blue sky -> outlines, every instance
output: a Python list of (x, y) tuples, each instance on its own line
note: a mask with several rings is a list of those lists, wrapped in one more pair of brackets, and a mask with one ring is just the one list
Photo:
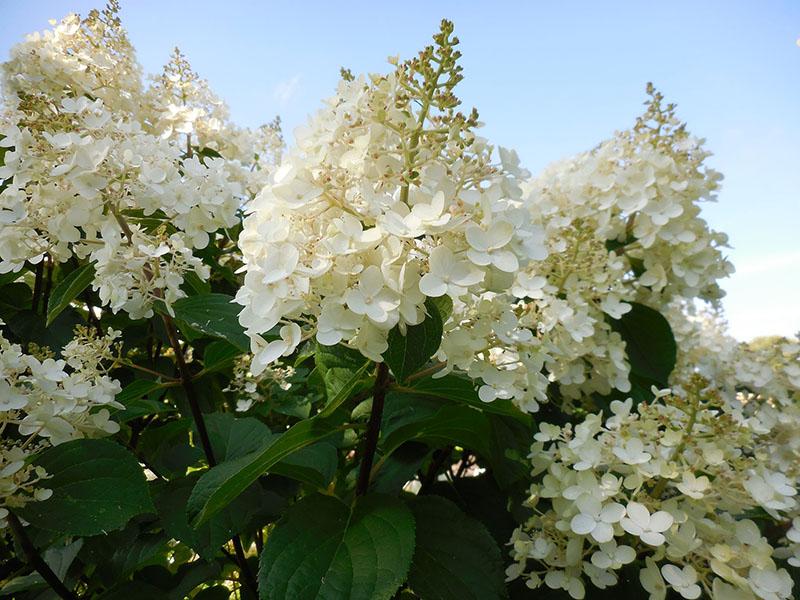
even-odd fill
[[(454, 21), (462, 46), (465, 79), (458, 92), (466, 106), (477, 106), (486, 125), (484, 133), (493, 143), (516, 148), (524, 164), (534, 172), (556, 159), (588, 149), (617, 129), (628, 128), (640, 111), (646, 82), (653, 81), (677, 108), (693, 133), (705, 137), (715, 155), (709, 163), (726, 175), (719, 203), (706, 206), (704, 213), (712, 227), (729, 233), (737, 274), (723, 283), (728, 295), (724, 303), (733, 334), (743, 339), (770, 334), (789, 334), (800, 330), (800, 52), (800, 1), (785, 1), (557, 2), (398, 1), (394, 2), (287, 2), (123, 0), (122, 16), (146, 72), (158, 71), (176, 44), (228, 104), (236, 122), (255, 126), (280, 113), (288, 136), (334, 90), (340, 65), (357, 72), (386, 70), (387, 55), (409, 56), (426, 44), (443, 16)], [(103, 0), (0, 0), (0, 56), (6, 57), (9, 48), (27, 32), (46, 28), (48, 18), (59, 18), (71, 10), (84, 14)]]

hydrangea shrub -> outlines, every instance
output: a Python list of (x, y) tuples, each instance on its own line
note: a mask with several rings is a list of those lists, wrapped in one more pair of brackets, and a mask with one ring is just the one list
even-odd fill
[(429, 45), (409, 60), (392, 59), (386, 73), (356, 76), (344, 68), (337, 88), (285, 148), (278, 117), (254, 131), (232, 123), (225, 105), (177, 48), (159, 75), (144, 77), (113, 0), (104, 9), (67, 17), (16, 45), (1, 69), (0, 154), (0, 594), (16, 598), (378, 599), (625, 598), (790, 599), (800, 566), (800, 343), (796, 337), (739, 343), (725, 332), (719, 281), (734, 271), (725, 254), (728, 239), (701, 218), (702, 203), (715, 200), (723, 177), (706, 164), (710, 153), (651, 84), (641, 117), (591, 150), (530, 174), (515, 153), (482, 137), (478, 112), (463, 110), (457, 91), (463, 76), (453, 24), (445, 20)]

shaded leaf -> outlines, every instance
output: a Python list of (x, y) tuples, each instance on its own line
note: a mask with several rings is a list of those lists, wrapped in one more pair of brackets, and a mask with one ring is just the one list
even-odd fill
[(352, 508), (334, 497), (318, 495), (304, 498), (290, 508), (271, 532), (261, 557), (259, 588), (261, 600), (311, 600), (319, 598), (349, 600), (389, 600), (405, 578), (414, 552), (414, 521), (410, 510), (399, 500), (388, 496), (372, 495), (358, 499)]
[(248, 338), (238, 320), (238, 314), (241, 308), (238, 304), (234, 304), (232, 296), (216, 293), (200, 294), (177, 300), (172, 306), (175, 314), (175, 319), (184, 322), (192, 328), (205, 334), (223, 339), (244, 351), (249, 351), (250, 343)]
[(49, 300), (47, 311), (46, 326), (50, 326), (56, 317), (81, 293), (90, 285), (93, 280), (95, 275), (95, 271), (93, 263), (88, 263), (70, 272), (53, 290)]
[(662, 387), (666, 387), (671, 373), (675, 366), (677, 350), (676, 343), (669, 323), (658, 311), (641, 304), (633, 302), (631, 311), (622, 316), (620, 320), (609, 319), (610, 326), (618, 332), (626, 343), (626, 351), (631, 367), (631, 373), (656, 382)]
[(423, 600), (482, 600), (501, 599), (506, 597), (504, 567), (499, 548), (487, 530), (480, 522), (467, 516), (452, 502), (436, 496), (419, 496), (407, 500), (416, 521), (416, 547), (412, 564), (408, 577), (408, 584), (417, 596)]
[(396, 379), (402, 381), (426, 364), (430, 357), (434, 355), (440, 346), (443, 330), (442, 318), (439, 309), (432, 301), (428, 300), (425, 306), (428, 313), (421, 324), (408, 326), (404, 335), (397, 325), (390, 332), (388, 338), (388, 349), (384, 352), (383, 357)]
[(37, 527), (69, 535), (88, 536), (121, 528), (134, 516), (154, 510), (142, 469), (135, 457), (122, 447), (108, 440), (90, 439), (79, 439), (50, 448), (37, 457), (34, 463), (44, 468), (52, 477), (47, 480), (47, 487), (54, 492), (48, 500), (28, 503), (20, 512), (23, 518)]

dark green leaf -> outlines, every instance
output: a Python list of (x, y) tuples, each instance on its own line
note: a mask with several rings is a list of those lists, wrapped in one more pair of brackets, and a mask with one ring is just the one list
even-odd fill
[(132, 400), (136, 399), (140, 399), (146, 396), (152, 392), (163, 387), (163, 383), (158, 381), (141, 379), (136, 379), (122, 389), (115, 399), (122, 404), (126, 404)]
[(457, 444), (469, 448), (475, 452), (486, 456), (490, 455), (490, 442), (491, 428), (488, 416), (467, 406), (443, 406), (434, 415), (419, 421), (413, 421), (398, 427), (382, 440), (381, 445), (385, 454), (390, 454), (403, 443), (410, 441), (420, 441), (435, 445)]
[(47, 487), (54, 491), (48, 500), (28, 503), (21, 512), (22, 517), (37, 527), (70, 535), (87, 536), (122, 528), (132, 516), (153, 510), (143, 471), (135, 457), (122, 447), (108, 440), (82, 439), (69, 442), (48, 449), (33, 461), (53, 476), (47, 480)]
[[(215, 456), (219, 462), (232, 461), (262, 450), (277, 440), (282, 434), (273, 434), (263, 422), (251, 417), (236, 418), (229, 413), (213, 413), (206, 416), (206, 421)], [(298, 450), (271, 467), (270, 471), (308, 484), (316, 488), (325, 487), (333, 477), (338, 463), (335, 446), (324, 440)]]
[(669, 322), (657, 311), (639, 303), (632, 303), (632, 309), (618, 320), (609, 319), (610, 326), (618, 332), (626, 343), (626, 351), (631, 367), (632, 373), (654, 381), (663, 387), (667, 387), (670, 374), (675, 367), (677, 347)]
[(55, 318), (81, 293), (90, 285), (95, 275), (95, 271), (93, 263), (88, 263), (70, 272), (53, 290), (48, 304), (46, 324), (49, 327)]
[(488, 600), (505, 598), (504, 569), (500, 551), (494, 540), (482, 524), (466, 515), (452, 502), (436, 496), (421, 496), (408, 500), (416, 522), (416, 547), (412, 564), (408, 577), (408, 584), (417, 596), (423, 600)]
[(331, 414), (349, 397), (359, 384), (364, 374), (371, 362), (356, 351), (341, 345), (329, 346), (318, 344), (315, 358), (317, 370), (324, 382), (327, 399), (327, 403), (322, 412), (326, 416)]
[(244, 351), (248, 351), (250, 346), (249, 340), (238, 320), (238, 314), (241, 309), (239, 305), (232, 303), (233, 297), (223, 294), (212, 293), (198, 295), (180, 299), (173, 304), (173, 308), (176, 319), (184, 322), (192, 328), (205, 334), (223, 339)]
[(442, 318), (439, 309), (430, 299), (426, 304), (427, 315), (421, 324), (407, 327), (404, 335), (397, 326), (391, 330), (388, 337), (388, 348), (382, 356), (398, 381), (402, 381), (422, 367), (438, 349), (441, 342), (443, 330)]
[[(287, 498), (259, 482), (253, 484), (227, 507), (198, 528), (193, 529), (189, 524), (186, 512), (186, 506), (192, 490), (199, 478), (199, 473), (193, 473), (188, 476), (174, 479), (168, 482), (159, 482), (153, 493), (158, 514), (167, 535), (191, 547), (203, 557), (210, 558), (217, 554), (220, 546), (234, 535), (242, 533), (276, 519), (285, 508), (288, 502)], [(289, 483), (283, 485), (283, 489), (289, 489)]]
[(234, 360), (244, 352), (241, 349), (225, 341), (215, 341), (208, 345), (205, 350), (203, 356), (204, 371), (215, 371), (223, 369), (234, 363)]
[(359, 498), (352, 508), (334, 497), (318, 495), (304, 498), (289, 509), (270, 534), (261, 559), (259, 586), (261, 600), (313, 600), (321, 597), (330, 600), (389, 600), (405, 578), (414, 552), (414, 521), (410, 510), (399, 500), (388, 496), (375, 495)]
[(415, 393), (436, 397), (458, 403), (467, 404), (484, 412), (508, 416), (527, 424), (531, 422), (531, 416), (519, 410), (510, 400), (498, 399), (491, 402), (482, 402), (478, 396), (473, 383), (467, 379), (453, 374), (449, 374), (439, 378), (427, 377), (413, 383), (411, 387)]
[(208, 520), (211, 516), (226, 506), (261, 476), (290, 455), (321, 440), (336, 431), (336, 420), (318, 417), (298, 422), (288, 430), (270, 441), (268, 445), (261, 450), (215, 466), (203, 475), (193, 490), (187, 506), (187, 511), (193, 525), (197, 526)]

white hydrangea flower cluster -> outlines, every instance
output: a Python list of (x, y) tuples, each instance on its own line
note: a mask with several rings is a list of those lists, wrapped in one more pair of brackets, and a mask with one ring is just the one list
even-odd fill
[(664, 105), (662, 95), (648, 85), (647, 109), (631, 130), (620, 132), (591, 151), (557, 163), (524, 184), (526, 204), (545, 229), (548, 258), (542, 263), (530, 263), (516, 296), (531, 298), (532, 312), (524, 318), (549, 350), (544, 364), (566, 399), (576, 399), (595, 392), (605, 395), (613, 388), (628, 392), (628, 366), (624, 359), (624, 343), (608, 324), (608, 318), (617, 319), (631, 309), (627, 302), (636, 301), (659, 309), (672, 298), (698, 298), (714, 301), (723, 295), (716, 281), (734, 271), (721, 252), (727, 241), (726, 235), (710, 230), (699, 216), (701, 200), (713, 200), (722, 175), (703, 165), (709, 154), (676, 118), (674, 105)]
[(120, 383), (109, 376), (104, 364), (113, 360), (115, 341), (121, 333), (111, 330), (102, 337), (94, 336), (88, 328), (79, 327), (73, 340), (63, 348), (62, 358), (56, 359), (48, 352), (40, 350), (39, 355), (24, 352), (19, 344), (12, 344), (0, 334), (0, 434), (0, 529), (4, 526), (8, 507), (19, 507), (32, 500), (45, 500), (52, 492), (43, 486), (46, 475), (43, 469), (31, 465), (28, 459), (41, 449), (77, 438), (102, 436), (118, 432), (120, 426), (110, 419), (110, 408), (124, 408), (113, 399), (121, 389)]
[(593, 392), (630, 391), (624, 341), (608, 322), (630, 311), (630, 300), (659, 306), (672, 296), (714, 298), (721, 295), (715, 280), (733, 271), (719, 251), (726, 237), (710, 231), (699, 215), (698, 201), (712, 198), (720, 176), (702, 165), (708, 154), (652, 89), (647, 111), (632, 130), (620, 133), (594, 151), (556, 165), (534, 179), (519, 166), (515, 152), (500, 148), (499, 163), (492, 162), (493, 148), (473, 132), (478, 120), (455, 113), (452, 89), (460, 77), (448, 23), (435, 44), (388, 75), (354, 79), (347, 72), (335, 95), (298, 136), (297, 143), (253, 205), (240, 240), (246, 266), (245, 284), (236, 298), (244, 307), (239, 319), (251, 337), (257, 363), (265, 365), (281, 356), (269, 351), (262, 335), (279, 325), (287, 327), (281, 353), (288, 354), (303, 340), (313, 336), (322, 344), (346, 343), (380, 362), (390, 328), (419, 324), (425, 313), (425, 299), (447, 296), (454, 303), (437, 358), (445, 364), (440, 375), (457, 368), (479, 382), (482, 400), (511, 399), (524, 410), (536, 411), (554, 382), (568, 401)]
[[(118, 6), (115, 0), (102, 12), (92, 11), (85, 20), (71, 14), (52, 30), (31, 36), (12, 50), (12, 59), (2, 66), (4, 107), (0, 121), (0, 145), (5, 152), (0, 165), (0, 273), (20, 270), (25, 263), (38, 264), (46, 253), (60, 263), (74, 256), (97, 261), (95, 288), (108, 289), (106, 297), (116, 299), (114, 309), (135, 307), (137, 316), (148, 315), (153, 297), (162, 297), (167, 303), (179, 296), (178, 283), (192, 249), (203, 249), (218, 230), (238, 225), (241, 206), (248, 198), (247, 188), (263, 180), (264, 174), (252, 175), (256, 170), (253, 146), (246, 165), (238, 157), (222, 158), (220, 154), (198, 156), (173, 134), (178, 130), (199, 131), (203, 141), (215, 131), (222, 140), (230, 129), (217, 113), (200, 111), (188, 126), (177, 116), (177, 125), (168, 123), (153, 108), (171, 89), (156, 85), (146, 94), (142, 91), (141, 74), (133, 50), (117, 16)], [(103, 281), (101, 273), (119, 274), (122, 254), (145, 255), (141, 247), (161, 248), (160, 225), (169, 228), (171, 253), (152, 256), (152, 272), (166, 261), (177, 260), (170, 270), (169, 287), (160, 294), (140, 294), (121, 283), (138, 278), (136, 273)], [(181, 93), (196, 104), (210, 93), (203, 81), (189, 76), (179, 80)], [(125, 226), (136, 230), (136, 249), (120, 250), (119, 231), (125, 233), (126, 243), (134, 243)], [(276, 156), (265, 150), (264, 168)], [(264, 131), (248, 137), (268, 139)], [(151, 281), (150, 288), (168, 279)], [(141, 266), (136, 259), (130, 268)]]
[(168, 139), (185, 148), (186, 155), (192, 156), (196, 148), (207, 156), (215, 157), (224, 156), (227, 176), (241, 184), (246, 191), (246, 200), (252, 198), (267, 182), (270, 167), (280, 161), (283, 145), (279, 118), (254, 130), (238, 127), (230, 121), (228, 106), (211, 90), (207, 81), (199, 77), (179, 49), (175, 48), (168, 62), (159, 76), (151, 78), (151, 84), (145, 93), (144, 110), (148, 115), (145, 120), (148, 131), (162, 138)]
[[(450, 363), (477, 373), (495, 389), (484, 398), (515, 396), (521, 403), (531, 396), (526, 389), (511, 391), (519, 378), (506, 376), (518, 364), (527, 361), (531, 374), (540, 371), (541, 359), (518, 348), (538, 345), (536, 338), (517, 326), (512, 297), (508, 293), (521, 266), (544, 258), (543, 230), (523, 207), (520, 183), (527, 174), (518, 168), (515, 154), (501, 151), (502, 164), (492, 163), (492, 148), (472, 131), (478, 124), (475, 112), (468, 117), (454, 111), (458, 103), (451, 90), (461, 78), (451, 24), (445, 22), (434, 46), (427, 47), (418, 58), (399, 64), (391, 75), (354, 79), (346, 74), (335, 95), (298, 136), (297, 143), (256, 200), (239, 241), (246, 265), (245, 284), (236, 298), (244, 307), (239, 318), (253, 339), (254, 363), (263, 365), (293, 351), (302, 340), (312, 336), (326, 346), (345, 341), (373, 360), (381, 361), (390, 329), (418, 324), (426, 317), (425, 299), (449, 296), (454, 306), (442, 352), (460, 335), (470, 336), (468, 361), (442, 355)], [(264, 341), (262, 335), (282, 323), (282, 353)]]
[[(726, 396), (726, 388), (745, 388), (747, 383), (731, 386), (721, 382), (730, 367), (716, 371), (717, 378), (707, 379), (708, 363), (699, 375), (682, 359), (684, 380), (676, 378), (672, 391), (656, 391), (657, 401), (632, 409), (632, 400), (611, 402), (611, 416), (603, 423), (602, 414), (591, 415), (574, 427), (542, 423), (530, 456), (535, 480), (528, 503), (536, 514), (512, 536), (514, 564), (508, 571), (509, 579), (524, 576), (529, 587), (545, 586), (568, 591), (573, 598), (584, 598), (586, 580), (601, 589), (617, 584), (619, 568), (644, 558), (645, 566), (638, 575), (651, 600), (663, 600), (669, 587), (686, 599), (698, 598), (704, 592), (713, 599), (742, 598), (786, 599), (792, 597), (792, 578), (774, 559), (797, 558), (797, 528), (789, 529), (784, 540), (767, 540), (751, 516), (760, 513), (779, 523), (799, 522), (800, 453), (795, 435), (800, 422), (800, 388), (793, 384), (780, 390), (778, 397), (763, 396), (757, 390)], [(739, 361), (767, 365), (782, 382), (786, 371), (793, 374), (797, 365), (797, 343), (789, 341), (767, 362), (755, 352), (739, 348)], [(688, 354), (709, 357), (720, 338), (712, 337), (704, 350), (679, 342), (679, 349), (688, 348)]]
[(167, 236), (162, 227), (153, 234), (148, 234), (135, 227), (130, 230), (130, 238), (125, 238), (114, 224), (108, 224), (103, 231), (103, 245), (92, 253), (91, 258), (96, 261), (96, 276), (92, 288), (98, 291), (101, 302), (115, 313), (120, 310), (127, 312), (132, 319), (148, 318), (153, 316), (153, 301), (162, 300), (172, 315), (172, 303), (186, 294), (179, 288), (186, 272), (194, 272), (202, 281), (210, 276), (210, 268), (192, 254), (191, 247), (187, 246), (183, 237), (177, 233)]

